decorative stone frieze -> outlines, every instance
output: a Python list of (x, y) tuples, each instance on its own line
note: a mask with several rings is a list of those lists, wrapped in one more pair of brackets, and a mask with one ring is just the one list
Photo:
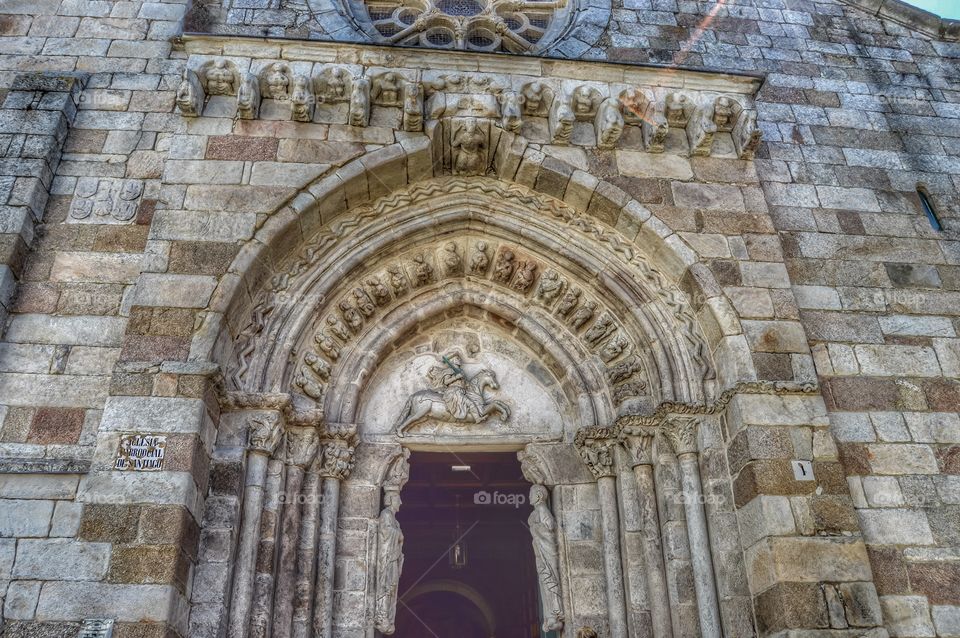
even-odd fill
[[(588, 83), (572, 79), (584, 76), (582, 69), (568, 69), (560, 62), (548, 70), (522, 64), (517, 73), (503, 74), (494, 62), (476, 54), (466, 54), (479, 69), (468, 73), (432, 68), (432, 59), (417, 67), (423, 52), (387, 55), (376, 48), (311, 43), (284, 51), (282, 60), (275, 59), (276, 47), (262, 47), (264, 58), (255, 57), (258, 45), (243, 46), (243, 55), (226, 54), (231, 44), (220, 46), (225, 55), (209, 55), (216, 43), (190, 37), (185, 44), (191, 55), (176, 97), (182, 116), (200, 117), (208, 97), (234, 97), (239, 119), (273, 118), (283, 112), (264, 103), (286, 104), (287, 120), (368, 127), (374, 114), (377, 124), (408, 132), (426, 131), (431, 137), (440, 136), (451, 154), (446, 164), (454, 175), (484, 174), (499, 130), (522, 135), (532, 142), (614, 149), (621, 146), (626, 136), (648, 152), (663, 152), (671, 131), (681, 130), (690, 155), (712, 155), (717, 135), (732, 136), (726, 147), (735, 149), (740, 159), (751, 159), (760, 139), (753, 103), (757, 80), (732, 76), (712, 76), (682, 71), (674, 72), (670, 90), (660, 86), (662, 79), (649, 72), (628, 72), (600, 63), (583, 63), (595, 68)], [(429, 123), (443, 120), (446, 124), (433, 128)], [(246, 69), (261, 69), (254, 77)]]

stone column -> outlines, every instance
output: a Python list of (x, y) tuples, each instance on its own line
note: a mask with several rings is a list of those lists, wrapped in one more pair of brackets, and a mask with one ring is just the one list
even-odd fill
[(597, 480), (601, 512), (604, 561), (608, 602), (609, 625), (611, 638), (628, 638), (628, 628), (620, 538), (620, 525), (613, 448), (616, 442), (605, 437), (578, 442), (578, 448), (584, 460)]
[(268, 463), (260, 525), (260, 538), (256, 563), (255, 582), (251, 615), (249, 638), (267, 638), (271, 636), (273, 616), (272, 612), (278, 539), (279, 520), (281, 509), (281, 493), (283, 488), (285, 475), (285, 462), (280, 458), (272, 458)]
[(292, 627), (291, 635), (295, 638), (309, 638), (313, 636), (312, 619), (314, 592), (316, 577), (316, 560), (318, 548), (318, 525), (320, 513), (321, 489), (320, 462), (323, 456), (318, 454), (306, 473), (302, 486), (303, 501), (298, 544), (295, 594), (293, 602)]
[(337, 438), (327, 443), (324, 449), (320, 474), (322, 478), (322, 502), (320, 520), (316, 575), (316, 587), (313, 614), (313, 623), (314, 635), (318, 638), (331, 638), (332, 632), (333, 590), (336, 554), (337, 528), (339, 505), (340, 482), (348, 477), (353, 465), (354, 446), (348, 440)]
[(282, 436), (283, 426), (281, 414), (276, 411), (257, 411), (250, 415), (249, 443), (242, 515), (231, 597), (228, 634), (233, 638), (248, 638), (253, 594), (255, 582), (254, 578), (260, 534), (260, 528), (268, 463)]
[(304, 479), (304, 469), (311, 464), (316, 455), (319, 442), (315, 428), (304, 428), (288, 433), (286, 450), (287, 474), (284, 492), (282, 517), (280, 524), (279, 555), (276, 573), (276, 583), (273, 608), (274, 620), (272, 634), (273, 638), (290, 638), (291, 634), (297, 576), (299, 545), (299, 536), (301, 528), (301, 491)]
[(722, 638), (722, 631), (705, 509), (703, 499), (697, 448), (697, 429), (698, 421), (696, 417), (671, 415), (666, 417), (661, 427), (664, 435), (670, 442), (678, 458), (688, 537), (701, 632), (702, 638)]
[(652, 447), (654, 431), (650, 430), (624, 436), (624, 443), (630, 459), (636, 481), (642, 527), (642, 556), (647, 571), (646, 576), (654, 638), (672, 638), (672, 629), (667, 582), (661, 543), (661, 532), (657, 508), (657, 495), (654, 481)]

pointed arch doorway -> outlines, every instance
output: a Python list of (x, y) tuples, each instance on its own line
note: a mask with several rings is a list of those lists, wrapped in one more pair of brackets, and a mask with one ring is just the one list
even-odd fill
[(397, 517), (404, 534), (404, 564), (399, 590), (395, 638), (553, 638), (542, 632), (534, 556), (526, 521), (531, 509), (527, 499), (530, 485), (524, 478), (514, 452), (414, 452), (410, 458), (410, 479), (402, 493), (403, 505)]

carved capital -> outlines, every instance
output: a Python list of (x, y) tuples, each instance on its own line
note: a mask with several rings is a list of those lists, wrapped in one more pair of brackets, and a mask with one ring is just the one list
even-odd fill
[(583, 460), (590, 470), (596, 479), (614, 476), (615, 471), (614, 454), (615, 440), (607, 440), (595, 439), (586, 441), (577, 447)]
[(630, 459), (631, 466), (635, 467), (639, 465), (651, 465), (653, 462), (652, 447), (653, 441), (656, 431), (654, 428), (637, 428), (635, 432), (624, 434), (622, 438), (623, 443)]
[(288, 434), (286, 441), (286, 462), (290, 465), (304, 468), (310, 465), (316, 458), (319, 446), (319, 438), (316, 430), (312, 428), (302, 428), (304, 429), (291, 430)]
[(661, 431), (671, 445), (678, 456), (697, 452), (697, 428), (699, 424), (699, 418), (692, 416), (668, 415), (662, 422)]
[(355, 447), (348, 441), (341, 439), (332, 439), (325, 444), (322, 454), (319, 458), (319, 466), (318, 470), (321, 476), (335, 478), (339, 480), (345, 480), (349, 475), (353, 467)]
[(273, 455), (283, 435), (283, 419), (280, 412), (264, 410), (251, 413), (249, 427), (249, 450), (259, 452), (269, 455)]

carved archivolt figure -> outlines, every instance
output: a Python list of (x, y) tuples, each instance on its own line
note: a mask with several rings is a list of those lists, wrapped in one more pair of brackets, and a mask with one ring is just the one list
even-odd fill
[(329, 357), (331, 361), (336, 361), (340, 354), (340, 348), (334, 340), (322, 332), (318, 332), (315, 336), (315, 340), (321, 351)]
[(598, 318), (594, 324), (584, 335), (584, 339), (590, 343), (595, 345), (608, 335), (614, 330), (613, 319), (607, 313)]
[(494, 278), (498, 281), (505, 284), (509, 282), (513, 273), (514, 267), (514, 253), (510, 250), (505, 248), (499, 255), (496, 262), (494, 270)]
[(386, 286), (381, 282), (379, 278), (375, 276), (371, 276), (366, 281), (367, 286), (369, 287), (373, 295), (375, 301), (378, 305), (382, 306), (390, 302), (390, 294)]
[(349, 340), (351, 335), (345, 324), (333, 315), (329, 315), (326, 319), (326, 323), (330, 331), (335, 336), (345, 342)]
[(426, 260), (425, 255), (421, 254), (414, 257), (413, 260), (414, 272), (417, 286), (422, 286), (428, 284), (432, 280), (433, 272), (433, 268)]
[(363, 318), (359, 311), (346, 300), (339, 301), (338, 307), (341, 315), (344, 321), (354, 332), (358, 332), (363, 324)]
[(353, 296), (356, 302), (359, 311), (366, 317), (372, 316), (375, 312), (376, 308), (368, 294), (362, 289), (362, 288), (358, 287), (353, 290)]
[(407, 280), (400, 267), (396, 265), (388, 267), (388, 272), (391, 286), (393, 289), (394, 295), (398, 297), (404, 294), (408, 288)]
[(537, 291), (537, 298), (541, 300), (544, 304), (550, 306), (560, 293), (564, 283), (555, 270), (548, 270), (541, 278)]
[(443, 264), (445, 274), (448, 276), (455, 276), (461, 274), (462, 270), (462, 260), (458, 252), (457, 246), (455, 242), (448, 242), (444, 247), (440, 257)]
[(512, 288), (520, 292), (526, 292), (532, 284), (536, 276), (537, 264), (532, 261), (524, 261), (520, 263)]
[(487, 244), (483, 241), (478, 241), (471, 259), (470, 266), (471, 273), (478, 275), (484, 275), (489, 267), (489, 258), (487, 254)]
[(592, 317), (597, 307), (597, 303), (593, 301), (587, 301), (586, 303), (575, 311), (572, 316), (570, 322), (573, 329), (578, 329)]
[(559, 567), (559, 559), (557, 545), (557, 527), (555, 518), (549, 508), (547, 488), (542, 485), (532, 485), (530, 492), (530, 500), (533, 510), (528, 519), (528, 525), (530, 530), (535, 557), (542, 610), (543, 622), (542, 628), (544, 632), (559, 631), (563, 629), (564, 617), (560, 588)]
[(396, 516), (401, 504), (399, 493), (395, 491), (387, 491), (384, 496), (384, 507), (379, 517), (378, 526), (378, 542), (375, 621), (376, 629), (385, 635), (393, 634), (395, 630), (394, 624), (396, 612), (398, 586), (404, 560), (402, 549), (404, 537)]
[(570, 314), (570, 313), (579, 301), (581, 293), (580, 289), (576, 287), (571, 287), (566, 291), (557, 307), (556, 311), (561, 317), (565, 317)]

